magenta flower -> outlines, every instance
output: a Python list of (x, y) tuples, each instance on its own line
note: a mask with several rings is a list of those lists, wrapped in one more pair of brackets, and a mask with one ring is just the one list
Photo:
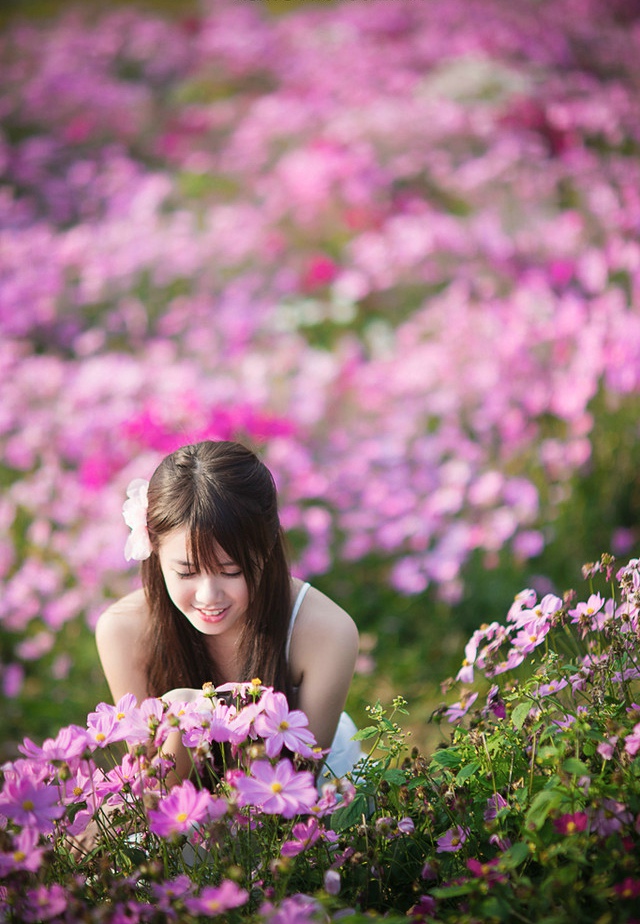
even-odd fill
[(287, 857), (293, 857), (306, 850), (316, 842), (320, 836), (321, 831), (318, 821), (316, 817), (311, 817), (308, 821), (295, 824), (292, 830), (292, 839), (285, 842), (281, 848), (281, 855)]
[(455, 825), (437, 840), (436, 852), (457, 852), (463, 846), (469, 835), (469, 830), (459, 825)]
[(622, 899), (640, 898), (640, 879), (630, 877), (626, 877), (622, 882), (615, 885), (614, 890), (617, 896)]
[(170, 912), (173, 904), (178, 899), (183, 898), (191, 892), (192, 884), (190, 877), (184, 874), (173, 880), (166, 881), (159, 883), (152, 883), (151, 887), (154, 905), (161, 911)]
[(553, 821), (554, 826), (558, 832), (564, 835), (570, 835), (584, 831), (588, 825), (588, 817), (586, 813), (582, 812), (576, 812), (571, 814), (565, 814), (561, 816)]
[(53, 829), (53, 823), (63, 815), (65, 810), (63, 806), (59, 804), (59, 793), (56, 787), (35, 782), (33, 777), (27, 776), (6, 779), (0, 798), (0, 813), (10, 818), (17, 826), (32, 827), (42, 833), (50, 833)]
[(265, 749), (268, 756), (272, 758), (278, 756), (284, 747), (307, 758), (316, 756), (313, 748), (316, 743), (314, 736), (309, 729), (307, 716), (300, 710), (290, 710), (285, 695), (280, 692), (274, 692), (269, 690), (264, 693), (261, 701), (264, 711), (259, 714), (255, 721), (255, 729), (258, 734), (265, 739)]
[(253, 806), (268, 814), (279, 814), (286, 818), (290, 818), (297, 814), (311, 811), (316, 801), (317, 795), (313, 775), (307, 771), (296, 771), (288, 759), (283, 759), (274, 767), (267, 761), (255, 761), (251, 767), (251, 776), (244, 776), (237, 779), (236, 786), (239, 796), (239, 804)]
[(204, 887), (199, 896), (186, 899), (185, 903), (190, 913), (197, 915), (206, 915), (212, 917), (222, 914), (230, 909), (239, 907), (246, 903), (249, 897), (248, 892), (240, 887), (234, 882), (230, 880), (223, 880), (220, 886)]
[(149, 809), (149, 827), (151, 831), (161, 837), (168, 838), (183, 834), (188, 834), (194, 826), (208, 819), (211, 797), (210, 793), (205, 790), (197, 790), (190, 780), (186, 780), (180, 785), (174, 786), (166, 797), (159, 802), (157, 809)]

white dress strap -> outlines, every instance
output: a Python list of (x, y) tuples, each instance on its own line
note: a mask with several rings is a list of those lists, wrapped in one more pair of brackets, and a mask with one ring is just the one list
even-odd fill
[(296, 619), (301, 605), (310, 586), (309, 582), (305, 582), (300, 589), (294, 604), (290, 620), (286, 643), (285, 653), (287, 664), (289, 659), (291, 639)]

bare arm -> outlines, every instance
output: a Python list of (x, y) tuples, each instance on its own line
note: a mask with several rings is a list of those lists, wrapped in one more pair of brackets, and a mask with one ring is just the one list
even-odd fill
[(299, 686), (298, 707), (305, 712), (309, 720), (309, 726), (322, 749), (330, 747), (345, 703), (352, 678), (358, 651), (358, 633), (354, 622), (348, 614), (317, 589), (310, 588), (304, 599), (293, 631), (290, 654), (291, 675), (293, 683)]

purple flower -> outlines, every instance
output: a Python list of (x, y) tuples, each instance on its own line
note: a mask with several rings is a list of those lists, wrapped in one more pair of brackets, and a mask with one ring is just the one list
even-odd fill
[(212, 800), (211, 794), (205, 790), (198, 790), (189, 779), (178, 785), (174, 786), (166, 797), (160, 801), (156, 809), (149, 809), (149, 829), (160, 837), (169, 838), (182, 834), (188, 834), (194, 826), (208, 819)]
[(480, 693), (476, 692), (466, 691), (462, 696), (459, 702), (453, 704), (446, 710), (445, 715), (449, 722), (451, 723), (465, 716), (475, 701)]
[(317, 795), (313, 775), (307, 771), (296, 771), (288, 759), (283, 759), (274, 768), (269, 762), (261, 760), (253, 762), (251, 766), (251, 776), (240, 776), (236, 782), (240, 805), (251, 805), (268, 814), (279, 814), (289, 819), (297, 814), (311, 811), (316, 801)]
[(487, 806), (484, 812), (483, 817), (486, 822), (490, 822), (496, 819), (498, 812), (508, 806), (508, 803), (500, 793), (495, 793), (487, 799)]
[(191, 914), (198, 915), (205, 915), (212, 917), (222, 914), (230, 909), (239, 907), (245, 904), (249, 897), (248, 892), (240, 887), (234, 882), (230, 880), (223, 880), (219, 887), (212, 886), (203, 888), (199, 896), (186, 899), (185, 904)]
[(437, 840), (436, 852), (458, 852), (466, 841), (469, 835), (469, 829), (466, 829), (459, 825), (455, 825)]
[(333, 869), (327, 869), (323, 878), (323, 883), (325, 891), (330, 895), (335, 896), (339, 894), (341, 886), (341, 878), (339, 872)]

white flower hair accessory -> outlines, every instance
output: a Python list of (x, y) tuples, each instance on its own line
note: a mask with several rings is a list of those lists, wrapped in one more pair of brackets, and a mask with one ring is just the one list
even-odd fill
[(123, 505), (122, 511), (125, 522), (131, 531), (126, 543), (124, 554), (127, 561), (133, 560), (140, 561), (147, 559), (150, 555), (152, 550), (147, 527), (147, 515), (148, 501), (147, 494), (149, 482), (144, 479), (137, 478), (131, 481), (127, 488), (127, 499)]

